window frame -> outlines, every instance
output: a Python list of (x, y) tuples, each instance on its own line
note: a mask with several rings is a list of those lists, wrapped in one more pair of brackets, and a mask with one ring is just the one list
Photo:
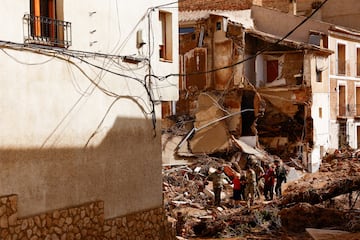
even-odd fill
[(360, 77), (360, 46), (357, 46), (356, 49), (356, 76), (359, 77)]
[(172, 14), (173, 13), (161, 10), (159, 12), (159, 19), (160, 25), (161, 37), (159, 45), (159, 57), (161, 61), (167, 61), (172, 62), (173, 58), (173, 19)]
[[(337, 45), (337, 52), (336, 56), (337, 64), (337, 74), (340, 75), (346, 75), (346, 52), (347, 46), (346, 48), (346, 43), (340, 42), (338, 42)], [(343, 49), (341, 49), (339, 48), (343, 46)], [(342, 56), (343, 54), (343, 58)]]
[(24, 24), (24, 42), (27, 43), (35, 44), (68, 48), (72, 43), (71, 23), (63, 20), (64, 16), (63, 9), (64, 0), (29, 0), (29, 7), (30, 13), (25, 14), (23, 18)]

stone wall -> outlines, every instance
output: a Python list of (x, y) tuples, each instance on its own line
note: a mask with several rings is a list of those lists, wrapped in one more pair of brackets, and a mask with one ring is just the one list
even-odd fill
[(138, 240), (147, 239), (170, 240), (175, 239), (175, 231), (167, 221), (163, 208), (158, 208), (111, 219), (104, 219), (104, 201), (98, 201), (87, 203), (80, 206), (57, 210), (33, 216), (22, 218), (18, 218), (17, 199), (17, 195), (0, 196), (0, 240), (73, 240), (77, 239), (81, 240), (86, 239), (93, 240), (109, 240), (113, 239), (130, 240), (134, 239)]

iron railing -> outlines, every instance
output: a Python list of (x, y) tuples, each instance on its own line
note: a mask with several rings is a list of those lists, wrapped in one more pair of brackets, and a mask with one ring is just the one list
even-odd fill
[(24, 42), (28, 43), (52, 46), (68, 48), (72, 44), (71, 24), (70, 22), (62, 21), (63, 20), (54, 19), (42, 16), (35, 16), (31, 14), (25, 14), (23, 18), (24, 26)]

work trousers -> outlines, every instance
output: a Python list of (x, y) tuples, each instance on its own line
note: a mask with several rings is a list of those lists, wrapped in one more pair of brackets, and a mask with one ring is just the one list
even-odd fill
[(264, 189), (264, 196), (266, 200), (273, 200), (274, 185), (272, 184), (266, 184), (265, 182)]
[(283, 182), (284, 182), (285, 179), (281, 178), (277, 178), (276, 186), (275, 187), (275, 191), (276, 195), (278, 198), (282, 197), (282, 191), (281, 187)]
[(220, 206), (221, 198), (221, 193), (222, 189), (220, 186), (219, 188), (215, 188), (213, 189), (214, 191), (214, 197), (215, 197), (214, 201), (214, 205), (216, 206)]

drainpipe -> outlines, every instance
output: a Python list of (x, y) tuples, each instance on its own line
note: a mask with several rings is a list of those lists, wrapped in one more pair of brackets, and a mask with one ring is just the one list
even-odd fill
[(309, 172), (312, 172), (310, 160), (309, 162), (309, 148), (307, 138), (307, 119), (306, 121), (307, 117), (308, 107), (309, 106), (305, 105), (304, 114), (304, 135), (305, 145), (304, 143), (305, 151), (305, 159), (307, 168)]
[(150, 33), (151, 29), (151, 12), (155, 9), (150, 9), (148, 16), (148, 82), (149, 91), (151, 91), (151, 43), (150, 45), (151, 35)]

